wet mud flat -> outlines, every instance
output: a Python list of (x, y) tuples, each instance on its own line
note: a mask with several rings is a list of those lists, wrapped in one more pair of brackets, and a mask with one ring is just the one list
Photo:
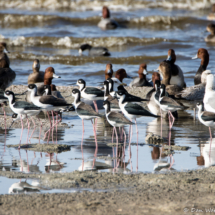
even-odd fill
[[(159, 174), (146, 174), (142, 173), (138, 174), (98, 173), (91, 171), (83, 172), (63, 173), (41, 174), (28, 174), (12, 172), (0, 172), (0, 176), (5, 176), (9, 178), (36, 178), (40, 179), (40, 184), (45, 187), (62, 189), (75, 188), (79, 188), (79, 192), (73, 192), (58, 194), (26, 194), (4, 195), (0, 195), (0, 214), (61, 214), (70, 214), (74, 213), (83, 214), (132, 214), (184, 214), (184, 209), (188, 215), (190, 211), (193, 208), (205, 211), (206, 209), (215, 207), (214, 193), (215, 191), (215, 167), (210, 167), (193, 171), (181, 172), (167, 172)], [(89, 188), (89, 192), (85, 190), (81, 191), (82, 188)]]

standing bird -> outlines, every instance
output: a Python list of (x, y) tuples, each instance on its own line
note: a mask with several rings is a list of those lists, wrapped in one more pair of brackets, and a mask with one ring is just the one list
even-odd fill
[[(29, 127), (29, 125), (28, 116), (33, 116), (38, 115), (41, 110), (41, 108), (33, 104), (27, 103), (29, 102), (21, 101), (15, 101), (15, 96), (13, 92), (11, 91), (5, 91), (4, 96), (8, 98), (9, 102), (9, 105), (12, 111), (20, 116), (22, 127), (22, 131), (23, 131), (24, 126), (23, 125), (22, 119), (23, 117), (21, 116), (26, 116), (28, 124)], [(19, 148), (20, 150), (20, 146), (22, 137), (22, 132), (21, 132), (20, 142), (19, 144)]]
[(138, 133), (137, 125), (136, 121), (136, 117), (137, 118), (145, 116), (148, 116), (157, 117), (141, 106), (137, 104), (129, 102), (127, 99), (126, 92), (121, 90), (116, 92), (117, 96), (118, 98), (119, 96), (119, 104), (120, 108), (123, 113), (127, 118), (131, 119), (132, 122), (133, 118), (135, 120), (137, 135)]
[[(105, 101), (104, 100), (103, 105), (105, 109), (105, 111), (106, 117), (109, 123), (114, 127), (113, 130), (113, 134), (114, 136), (114, 130), (115, 130), (117, 142), (118, 142), (118, 137), (116, 127), (120, 127), (119, 128), (124, 126), (125, 125), (132, 125), (133, 123), (126, 118), (123, 114), (116, 112), (111, 111), (110, 107), (110, 103), (109, 101)], [(123, 130), (125, 137), (125, 142), (126, 140), (126, 135), (124, 129)], [(112, 137), (112, 142), (113, 140), (113, 136)]]
[(95, 138), (96, 148), (96, 152), (98, 148), (98, 147), (96, 135), (96, 129), (94, 124), (93, 123), (92, 119), (96, 118), (100, 118), (103, 116), (101, 115), (95, 111), (93, 109), (90, 105), (88, 105), (83, 102), (81, 102), (80, 97), (81, 99), (81, 94), (80, 90), (76, 89), (73, 89), (72, 92), (72, 96), (75, 98), (74, 103), (75, 109), (78, 116), (82, 119), (83, 132), (84, 134), (84, 120), (91, 120), (91, 121), (93, 128)]
[(10, 68), (10, 61), (7, 55), (7, 53), (9, 53), (7, 49), (7, 44), (3, 42), (1, 42), (0, 45), (0, 90), (4, 90), (3, 91), (12, 84), (16, 77), (16, 73)]
[(148, 82), (147, 77), (146, 79), (146, 75), (148, 75), (147, 66), (146, 64), (140, 64), (139, 70), (138, 71), (139, 77), (136, 78), (132, 81), (131, 82), (129, 85), (131, 87), (137, 87), (148, 86), (152, 86), (152, 84)]
[(194, 80), (194, 84), (196, 85), (201, 83), (201, 77), (202, 73), (206, 70), (209, 62), (209, 54), (207, 50), (203, 48), (200, 48), (197, 53), (195, 57), (191, 58), (193, 59), (197, 59), (197, 58), (201, 59), (201, 63), (199, 68), (197, 72), (196, 73)]
[(214, 100), (215, 96), (215, 78), (213, 74), (209, 74), (207, 77), (207, 80), (205, 89), (205, 93), (203, 101), (204, 103), (204, 107), (206, 110), (207, 111), (214, 112), (215, 114), (215, 104)]
[(40, 63), (38, 59), (35, 59), (32, 66), (33, 72), (34, 73), (31, 73), (28, 77), (28, 84), (34, 84), (40, 82), (44, 82), (44, 75), (45, 73), (41, 71), (40, 70)]
[[(55, 72), (54, 68), (53, 67), (49, 67), (45, 70), (44, 77), (44, 83), (39, 85), (38, 84), (35, 85), (38, 85), (37, 88), (37, 92), (36, 92), (38, 96), (42, 96), (44, 92), (44, 85), (51, 85), (52, 83), (52, 79), (55, 78), (61, 78), (61, 77), (56, 75)], [(30, 92), (27, 92), (26, 95), (26, 101), (28, 102), (32, 102), (31, 99)]]
[(215, 127), (215, 114), (214, 112), (204, 111), (203, 110), (203, 103), (201, 102), (202, 103), (197, 103), (198, 113), (198, 117), (200, 122), (206, 126), (209, 127), (210, 138), (212, 142), (212, 138), (211, 129), (210, 127)]
[(97, 112), (98, 112), (98, 108), (97, 105), (96, 100), (100, 100), (104, 98), (104, 92), (101, 90), (97, 88), (93, 87), (86, 87), (86, 83), (83, 79), (79, 79), (76, 84), (79, 86), (79, 89), (81, 93), (81, 97), (82, 97), (89, 100), (93, 100), (94, 105)]
[(108, 64), (106, 65), (105, 74), (105, 80), (106, 80), (110, 78), (112, 78), (113, 74), (112, 64)]

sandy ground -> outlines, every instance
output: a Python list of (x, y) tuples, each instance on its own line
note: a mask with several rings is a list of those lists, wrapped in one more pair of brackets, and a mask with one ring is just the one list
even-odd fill
[[(29, 174), (10, 172), (0, 172), (0, 175), (12, 178), (39, 178), (42, 186), (53, 188), (90, 188), (89, 191), (61, 194), (35, 194), (3, 195), (0, 196), (0, 214), (55, 214), (146, 214), (205, 214), (205, 210), (210, 208), (215, 209), (215, 202), (214, 198), (215, 186), (215, 166), (210, 168), (193, 171), (183, 172), (168, 172), (160, 174), (129, 174), (129, 175), (117, 173), (98, 173), (90, 171), (84, 172), (62, 173), (40, 174)], [(190, 213), (191, 210), (204, 210), (200, 213)]]

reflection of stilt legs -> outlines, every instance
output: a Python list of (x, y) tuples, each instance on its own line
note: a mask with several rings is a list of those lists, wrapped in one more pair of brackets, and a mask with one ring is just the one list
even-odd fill
[(20, 149), (20, 146), (22, 138), (23, 131), (24, 127), (22, 119), (22, 115), (20, 116), (22, 127), (21, 136), (20, 137), (20, 141), (18, 149)]

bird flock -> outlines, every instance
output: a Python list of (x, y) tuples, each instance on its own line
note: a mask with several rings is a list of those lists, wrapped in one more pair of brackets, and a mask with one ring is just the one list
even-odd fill
[[(120, 134), (120, 138), (124, 136), (124, 140), (126, 143), (127, 136), (123, 126), (129, 125), (131, 130), (134, 122), (136, 126), (137, 138), (138, 140), (138, 128), (136, 119), (142, 117), (159, 117), (164, 118), (168, 117), (170, 134), (169, 139), (169, 146), (171, 139), (171, 130), (174, 124), (175, 118), (181, 117), (178, 111), (183, 111), (189, 108), (198, 108), (198, 117), (200, 122), (209, 127), (210, 138), (212, 141), (211, 127), (215, 126), (215, 103), (213, 99), (215, 95), (214, 82), (214, 75), (207, 68), (209, 61), (209, 54), (206, 49), (200, 48), (192, 59), (201, 59), (201, 62), (194, 78), (194, 86), (187, 87), (182, 69), (176, 63), (176, 55), (175, 50), (169, 49), (167, 53), (167, 58), (159, 64), (158, 68), (152, 72), (152, 76), (150, 80), (147, 79), (148, 72), (146, 63), (141, 64), (137, 73), (139, 77), (135, 78), (130, 82), (129, 87), (152, 87), (144, 99), (131, 94), (127, 90), (123, 81), (124, 78), (132, 79), (123, 68), (116, 71), (114, 78), (113, 65), (107, 63), (104, 75), (103, 90), (96, 87), (88, 87), (85, 80), (81, 79), (77, 80), (76, 84), (80, 88), (71, 90), (74, 98), (74, 103), (68, 103), (66, 100), (52, 83), (52, 78), (62, 78), (55, 73), (54, 67), (48, 67), (44, 72), (40, 70), (40, 63), (38, 59), (35, 59), (32, 66), (33, 71), (28, 77), (28, 90), (22, 94), (26, 94), (25, 101), (17, 101), (15, 92), (10, 91), (6, 89), (12, 84), (16, 77), (16, 73), (10, 68), (10, 61), (7, 55), (8, 51), (7, 44), (1, 41), (0, 46), (0, 103), (3, 109), (5, 122), (5, 133), (6, 131), (6, 114), (4, 107), (8, 103), (10, 108), (13, 112), (13, 122), (20, 120), (22, 127), (22, 131), (20, 136), (19, 149), (21, 144), (22, 134), (24, 128), (23, 119), (27, 118), (28, 132), (30, 127), (29, 118), (31, 118), (35, 127), (34, 115), (40, 121), (41, 129), (43, 125), (38, 116), (41, 111), (45, 112), (49, 118), (50, 128), (45, 133), (44, 140), (55, 126), (57, 131), (58, 124), (62, 121), (62, 113), (66, 111), (76, 111), (77, 115), (82, 119), (83, 133), (84, 131), (84, 120), (91, 120), (93, 126), (96, 148), (98, 147), (96, 135), (96, 126), (98, 118), (104, 118), (113, 128), (112, 142), (115, 134), (118, 143), (118, 137), (117, 128), (119, 128)], [(88, 49), (90, 55), (100, 55), (109, 56), (110, 54), (106, 48), (94, 48), (88, 44), (82, 44), (79, 49), (79, 54)], [(103, 7), (103, 20), (98, 24), (102, 29), (102, 21), (106, 23), (106, 28), (115, 28), (118, 24), (110, 19), (110, 12), (107, 7)], [(27, 136), (27, 143), (31, 141), (32, 134), (29, 139), (29, 141)], [(101, 109), (105, 110), (105, 114), (101, 114)], [(147, 102), (147, 109), (142, 103)], [(161, 122), (161, 138), (162, 136), (162, 120)], [(41, 131), (40, 129), (39, 140), (41, 136)], [(49, 143), (49, 136), (47, 141)]]

